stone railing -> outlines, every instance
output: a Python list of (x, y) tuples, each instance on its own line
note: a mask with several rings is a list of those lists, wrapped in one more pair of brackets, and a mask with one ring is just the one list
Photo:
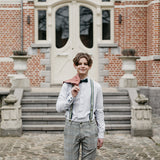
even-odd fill
[(152, 132), (152, 110), (151, 106), (150, 106), (146, 104), (148, 100), (144, 95), (137, 93), (137, 90), (134, 88), (130, 88), (129, 90), (128, 88), (129, 95), (131, 99), (131, 135), (134, 136), (142, 136), (151, 137), (153, 133)]
[(21, 105), (20, 105), (23, 93), (23, 89), (15, 89), (14, 94), (14, 95), (11, 94), (9, 95), (4, 99), (5, 103), (6, 104), (1, 107), (1, 115), (0, 132), (0, 136), (21, 136), (22, 134), (22, 127), (21, 110)]

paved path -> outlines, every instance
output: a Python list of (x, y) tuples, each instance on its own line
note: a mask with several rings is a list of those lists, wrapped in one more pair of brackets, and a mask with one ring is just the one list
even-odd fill
[[(7, 138), (0, 137), (0, 160), (63, 160), (63, 134), (35, 134), (25, 134), (21, 137), (10, 138), (6, 137)], [(96, 160), (160, 160), (160, 117), (154, 117), (153, 120), (154, 121), (153, 126), (153, 131), (154, 135), (152, 138), (140, 137), (131, 137), (131, 135), (127, 134), (105, 135), (105, 139), (104, 146), (97, 152), (97, 156)]]

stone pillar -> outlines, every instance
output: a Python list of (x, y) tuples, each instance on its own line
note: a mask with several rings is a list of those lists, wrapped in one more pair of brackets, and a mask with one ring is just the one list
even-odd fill
[(139, 104), (137, 105), (133, 105), (131, 111), (132, 118), (131, 121), (131, 135), (134, 136), (140, 136), (151, 137), (152, 135), (152, 110), (151, 106), (147, 105), (146, 104), (148, 100), (148, 98), (147, 98), (143, 95), (138, 94), (138, 96), (135, 101)]
[(22, 128), (21, 111), (21, 106), (19, 105), (15, 105), (13, 104), (17, 102), (17, 101), (16, 97), (14, 95), (10, 95), (5, 99), (4, 100), (6, 104), (7, 105), (2, 106), (1, 111), (1, 118), (2, 122), (1, 120), (0, 131), (0, 136), (21, 136), (22, 132)]
[(121, 56), (118, 58), (122, 60), (122, 69), (125, 73), (121, 78), (119, 82), (119, 87), (124, 88), (133, 88), (137, 87), (137, 81), (136, 77), (132, 74), (134, 70), (135, 72), (136, 68), (136, 60), (140, 58), (141, 57), (133, 56)]

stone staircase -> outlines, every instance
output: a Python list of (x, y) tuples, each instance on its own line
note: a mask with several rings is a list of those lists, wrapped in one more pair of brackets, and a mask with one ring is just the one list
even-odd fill
[[(21, 103), (22, 105), (22, 113), (23, 131), (26, 132), (31, 132), (35, 131), (40, 132), (56, 132), (58, 133), (63, 131), (64, 127), (64, 122), (65, 120), (64, 113), (57, 113), (55, 104), (57, 99), (58, 93), (48, 92), (42, 92), (44, 93), (36, 92), (24, 92), (23, 98)], [(104, 110), (105, 116), (106, 132), (110, 133), (111, 132), (116, 132), (129, 133), (130, 131), (130, 123), (131, 115), (130, 100), (127, 91), (120, 91), (116, 92), (106, 92), (102, 95), (104, 95)]]

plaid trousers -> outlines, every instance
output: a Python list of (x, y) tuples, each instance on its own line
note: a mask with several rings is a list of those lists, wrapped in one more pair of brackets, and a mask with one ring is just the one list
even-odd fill
[(81, 159), (84, 160), (95, 160), (96, 155), (97, 141), (98, 133), (98, 129), (95, 121), (89, 122), (91, 121), (85, 122), (77, 122), (66, 120), (65, 124), (64, 133), (64, 160), (79, 160), (80, 146), (81, 145), (82, 150)]

